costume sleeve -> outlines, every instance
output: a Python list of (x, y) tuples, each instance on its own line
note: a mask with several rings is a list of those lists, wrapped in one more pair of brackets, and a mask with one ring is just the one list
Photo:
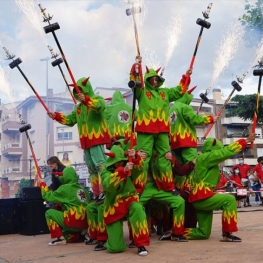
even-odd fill
[(142, 159), (137, 153), (135, 156), (135, 159), (133, 159), (134, 167), (133, 165), (132, 173), (131, 177), (132, 181), (136, 180), (136, 178), (138, 178), (141, 174), (143, 170), (144, 164)]
[(181, 165), (179, 161), (177, 161), (173, 156), (172, 164), (172, 168), (174, 175), (183, 176), (190, 174), (190, 172), (194, 169), (195, 165), (191, 160), (189, 163), (182, 165)]
[(45, 201), (52, 203), (65, 203), (66, 197), (67, 196), (62, 186), (58, 188), (58, 189), (54, 191), (50, 191), (45, 183), (41, 183), (40, 186), (42, 196)]
[(202, 162), (204, 166), (208, 168), (208, 169), (218, 164), (235, 155), (245, 149), (247, 144), (245, 140), (246, 139), (241, 139), (234, 142), (229, 145), (218, 150), (214, 150), (210, 152), (203, 155), (200, 155), (200, 158), (203, 158)]
[[(137, 63), (134, 63), (131, 68), (130, 73), (130, 80), (137, 81), (141, 81), (140, 78), (140, 74), (136, 72), (136, 69)], [(141, 93), (144, 91), (140, 88), (133, 88), (132, 90), (134, 94), (134, 89), (136, 89), (136, 99), (139, 99), (141, 95)]]
[(125, 170), (124, 172), (124, 167), (119, 167), (112, 173), (108, 171), (105, 169), (103, 169), (101, 174), (102, 180), (103, 191), (111, 192), (116, 191), (116, 190), (122, 181), (126, 180), (128, 174)]
[(186, 122), (190, 124), (195, 126), (198, 125), (206, 125), (210, 124), (214, 122), (214, 118), (210, 115), (198, 115), (194, 112), (192, 108), (184, 107), (183, 110), (183, 115)]
[(70, 113), (72, 114), (66, 115), (64, 114), (59, 112), (55, 112), (55, 115), (54, 120), (55, 120), (60, 123), (64, 125), (70, 126), (70, 127), (74, 126), (77, 122), (76, 111), (76, 106), (75, 109)]
[(102, 113), (105, 109), (105, 101), (103, 97), (99, 96), (95, 96), (92, 98), (86, 95), (85, 96), (85, 101), (83, 103), (87, 108), (97, 113)]
[(187, 83), (186, 87), (184, 87), (185, 82), (187, 81), (186, 79), (186, 75), (183, 75), (178, 86), (167, 89), (168, 96), (169, 98), (169, 102), (173, 102), (182, 97), (182, 96), (187, 90), (190, 83), (190, 77)]

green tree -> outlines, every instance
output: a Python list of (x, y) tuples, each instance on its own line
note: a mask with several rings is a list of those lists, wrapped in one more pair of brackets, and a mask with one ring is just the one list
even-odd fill
[(252, 45), (257, 45), (258, 41), (261, 39), (263, 31), (263, 14), (262, 10), (263, 6), (263, 0), (257, 0), (254, 4), (250, 4), (251, 1), (247, 0), (245, 0), (246, 3), (244, 7), (246, 13), (241, 17), (239, 19), (244, 27), (245, 27), (246, 34), (244, 39), (245, 39), (247, 44)]
[(21, 189), (25, 187), (30, 187), (31, 185), (31, 184), (30, 180), (23, 178), (22, 178), (19, 183), (19, 187), (18, 191), (16, 195), (16, 198), (19, 198), (20, 196)]
[[(226, 112), (226, 117), (235, 116), (237, 116), (241, 118), (246, 121), (247, 120), (251, 120), (251, 123), (253, 119), (256, 106), (257, 94), (251, 94), (249, 95), (235, 95), (231, 100), (231, 102), (235, 102), (236, 104), (232, 107), (228, 107), (227, 111)], [(261, 96), (259, 105), (257, 123), (262, 125), (263, 121), (263, 99)]]

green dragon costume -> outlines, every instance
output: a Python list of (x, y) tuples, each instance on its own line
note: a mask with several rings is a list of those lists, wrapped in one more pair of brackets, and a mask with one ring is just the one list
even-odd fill
[(110, 104), (106, 106), (106, 110), (105, 112), (106, 118), (109, 128), (110, 137), (114, 137), (119, 136), (129, 137), (131, 134), (132, 112), (132, 107), (126, 103), (121, 92), (117, 89), (113, 94)]
[[(79, 103), (69, 115), (65, 115), (59, 112), (55, 112), (55, 120), (64, 125), (70, 126), (71, 127), (77, 124), (81, 147), (84, 151), (87, 167), (92, 170), (92, 174), (90, 174), (91, 185), (95, 196), (98, 196), (102, 192), (102, 188), (100, 184), (100, 180), (98, 175), (99, 171), (99, 164), (104, 164), (106, 159), (103, 153), (104, 151), (104, 144), (110, 143), (110, 139), (108, 130), (108, 126), (106, 120), (104, 116), (105, 104), (104, 98), (100, 96), (94, 94), (93, 90), (88, 78), (80, 78), (77, 82), (78, 87), (85, 96), (85, 103)], [(75, 89), (73, 89), (74, 97), (78, 100), (77, 94)]]
[(51, 234), (51, 238), (58, 238), (62, 236), (69, 242), (79, 240), (71, 233), (78, 232), (78, 233), (82, 230), (87, 228), (87, 220), (86, 207), (90, 198), (89, 194), (84, 187), (81, 186), (78, 182), (78, 177), (73, 167), (68, 167), (63, 170), (63, 176), (60, 176), (59, 179), (62, 184), (58, 189), (54, 191), (50, 191), (47, 186), (43, 181), (40, 185), (42, 196), (45, 201), (52, 203), (60, 203), (62, 206), (62, 212), (54, 209), (48, 209), (45, 214), (47, 223), (49, 229)]
[[(130, 225), (132, 229), (132, 237), (137, 248), (149, 245), (149, 235), (145, 212), (142, 206), (138, 201), (139, 197), (133, 184), (134, 179), (139, 175), (141, 170), (143, 167), (143, 162), (137, 154), (133, 160), (134, 164), (131, 177), (124, 169), (125, 164), (128, 158), (126, 156), (122, 148), (116, 145), (113, 145), (110, 153), (104, 153), (109, 156), (101, 173), (103, 188), (105, 194), (104, 207), (104, 221), (106, 225), (108, 235), (108, 239), (106, 245), (108, 252), (116, 253), (124, 251), (126, 247), (123, 237), (123, 225), (122, 218), (127, 215), (128, 216)], [(116, 169), (114, 164), (123, 160), (124, 163)]]
[[(171, 88), (161, 88), (165, 80), (158, 75), (158, 70), (150, 69), (146, 68), (147, 70), (144, 77), (145, 89), (136, 88), (136, 98), (138, 102), (137, 122), (135, 129), (137, 133), (137, 150), (142, 149), (148, 156), (144, 163), (144, 172), (147, 178), (149, 162), (152, 157), (153, 147), (157, 150), (160, 160), (160, 171), (153, 176), (156, 178), (156, 184), (159, 190), (162, 189), (166, 191), (170, 191), (174, 190), (174, 182), (172, 172), (171, 163), (163, 156), (170, 151), (169, 138), (170, 127), (169, 120), (169, 103), (181, 98), (184, 93), (185, 93), (189, 83), (185, 83), (186, 77), (184, 74), (178, 86)], [(159, 77), (158, 86), (154, 88), (148, 80), (152, 77)], [(133, 65), (130, 74), (131, 80), (136, 80), (137, 76), (134, 71), (135, 65)]]
[(213, 214), (213, 210), (222, 210), (222, 226), (223, 236), (227, 236), (233, 241), (241, 241), (238, 237), (232, 236), (230, 232), (234, 232), (238, 231), (237, 224), (237, 211), (235, 197), (229, 194), (219, 194), (214, 192), (214, 191), (220, 180), (220, 172), (218, 164), (231, 157), (237, 154), (246, 148), (247, 144), (245, 140), (241, 139), (223, 148), (221, 141), (212, 138), (208, 138), (203, 145), (202, 152), (196, 159), (195, 172), (195, 177), (194, 187), (189, 196), (189, 200), (193, 205), (197, 212), (198, 228), (186, 228), (184, 236), (188, 239), (208, 239), (211, 233)]
[(174, 151), (177, 160), (184, 164), (196, 158), (197, 154), (197, 136), (195, 126), (200, 125), (207, 125), (214, 122), (213, 116), (209, 115), (205, 115), (201, 116), (196, 114), (190, 104), (194, 96), (191, 94), (195, 88), (194, 87), (183, 95), (180, 99), (176, 101), (170, 109), (170, 134), (171, 150)]

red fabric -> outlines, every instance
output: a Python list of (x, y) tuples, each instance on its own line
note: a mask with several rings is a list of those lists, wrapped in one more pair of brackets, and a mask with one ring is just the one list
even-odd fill
[(194, 169), (195, 165), (191, 160), (189, 163), (182, 165), (181, 165), (179, 161), (178, 162), (175, 158), (171, 161), (173, 161), (173, 165), (172, 170), (173, 170), (173, 174), (176, 175), (182, 176), (187, 175)]
[(253, 172), (254, 171), (255, 171), (257, 175), (257, 177), (261, 180), (259, 181), (263, 182), (263, 172), (260, 164), (257, 164), (254, 168)]
[(220, 181), (218, 185), (215, 187), (218, 189), (224, 187), (228, 180), (226, 179), (223, 173), (221, 173), (220, 176)]
[(242, 184), (241, 179), (242, 178), (238, 175), (234, 176), (236, 175), (232, 174), (229, 179), (230, 180), (236, 182), (235, 184), (234, 182), (234, 187), (237, 188), (243, 187), (240, 185)]

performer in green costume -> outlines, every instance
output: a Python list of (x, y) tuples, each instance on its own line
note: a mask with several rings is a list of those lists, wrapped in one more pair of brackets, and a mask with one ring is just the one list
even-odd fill
[(176, 101), (170, 109), (170, 138), (171, 148), (177, 160), (182, 164), (184, 164), (191, 161), (197, 157), (197, 137), (196, 130), (195, 126), (200, 125), (208, 125), (215, 122), (219, 118), (209, 115), (205, 115), (201, 116), (196, 114), (190, 104), (193, 98), (192, 92), (194, 91), (195, 87), (194, 87), (183, 95), (180, 99)]
[[(170, 139), (171, 149), (173, 153), (176, 158), (181, 164), (185, 164), (193, 160), (197, 157), (197, 142), (196, 125), (207, 125), (214, 122), (219, 117), (213, 117), (210, 115), (205, 115), (201, 116), (196, 114), (190, 104), (193, 98), (192, 93), (196, 87), (194, 87), (186, 92), (180, 99), (176, 101), (170, 109)], [(187, 176), (179, 176), (174, 173), (175, 186), (179, 191), (181, 196), (185, 199), (185, 227), (195, 227), (197, 222), (196, 214), (195, 210), (192, 205), (188, 201), (188, 193), (184, 191), (188, 189), (193, 183), (192, 172)]]
[(222, 230), (223, 232), (221, 241), (228, 242), (241, 242), (241, 239), (233, 235), (232, 232), (238, 231), (237, 224), (237, 211), (235, 197), (229, 194), (219, 194), (214, 192), (214, 191), (220, 180), (220, 172), (218, 164), (244, 150), (249, 142), (253, 142), (255, 139), (255, 134), (250, 134), (248, 138), (238, 140), (223, 148), (221, 141), (212, 138), (208, 138), (203, 145), (202, 152), (196, 159), (195, 174), (195, 181), (193, 189), (190, 193), (189, 200), (193, 205), (197, 212), (198, 228), (191, 228), (185, 229), (185, 236), (189, 239), (208, 239), (211, 233), (213, 214), (213, 210), (222, 210)]
[(104, 221), (106, 225), (108, 235), (108, 239), (106, 245), (108, 251), (114, 253), (123, 252), (126, 247), (123, 237), (123, 225), (122, 218), (127, 215), (131, 226), (134, 242), (138, 250), (138, 254), (142, 256), (149, 254), (144, 247), (149, 245), (149, 235), (145, 212), (142, 206), (138, 201), (138, 195), (133, 184), (134, 179), (139, 175), (141, 170), (143, 167), (143, 162), (139, 155), (135, 154), (135, 150), (129, 150), (129, 155), (134, 157), (133, 158), (132, 162), (127, 162), (127, 152), (126, 155), (120, 146), (113, 145), (110, 153), (104, 153), (109, 156), (101, 173), (104, 193), (105, 191), (104, 212)]
[(101, 181), (99, 177), (99, 165), (104, 164), (106, 159), (104, 153), (104, 144), (110, 143), (110, 139), (106, 120), (104, 116), (105, 104), (104, 98), (94, 94), (93, 90), (88, 78), (80, 78), (77, 82), (80, 92), (78, 95), (74, 87), (73, 91), (74, 97), (81, 102), (75, 106), (74, 110), (68, 115), (57, 112), (48, 112), (48, 115), (60, 123), (72, 127), (77, 123), (81, 147), (84, 151), (87, 166), (91, 172), (90, 177), (92, 189), (95, 197), (100, 195), (100, 199), (103, 199)]
[[(178, 194), (175, 189), (171, 166), (168, 160), (163, 156), (170, 151), (169, 138), (170, 127), (169, 124), (169, 103), (178, 99), (186, 92), (189, 83), (185, 83), (186, 77), (184, 74), (178, 86), (171, 88), (161, 88), (165, 80), (157, 74), (159, 70), (150, 69), (146, 68), (146, 72), (144, 78), (144, 82), (145, 86), (144, 89), (136, 88), (136, 98), (138, 102), (138, 108), (137, 121), (135, 130), (137, 133), (137, 149), (141, 149), (148, 154), (144, 164), (144, 169), (145, 177), (147, 177), (149, 162), (152, 157), (153, 148), (154, 146), (158, 153), (160, 161), (159, 167), (160, 171), (152, 175), (159, 190), (162, 189), (165, 191), (172, 191), (176, 194)], [(138, 80), (138, 73), (135, 72), (136, 65), (134, 64), (129, 75), (131, 80)], [(192, 70), (188, 70), (187, 74), (191, 74)]]
[(109, 127), (110, 138), (119, 136), (128, 137), (131, 135), (132, 110), (132, 107), (126, 103), (121, 92), (117, 89), (113, 94), (110, 104), (106, 106), (105, 114), (107, 122), (107, 123)]
[(78, 182), (78, 177), (73, 167), (67, 167), (62, 171), (63, 175), (58, 177), (62, 185), (58, 189), (54, 191), (50, 191), (42, 178), (40, 186), (43, 199), (48, 202), (53, 203), (61, 203), (62, 212), (55, 209), (48, 209), (45, 214), (47, 223), (49, 229), (51, 234), (51, 238), (58, 238), (48, 244), (51, 245), (66, 244), (66, 242), (71, 242), (79, 240), (73, 240), (73, 235), (76, 239), (76, 235), (73, 234), (77, 232), (79, 234), (83, 230), (84, 232), (87, 228), (87, 220), (86, 207), (90, 198), (89, 194), (84, 187), (81, 186)]

